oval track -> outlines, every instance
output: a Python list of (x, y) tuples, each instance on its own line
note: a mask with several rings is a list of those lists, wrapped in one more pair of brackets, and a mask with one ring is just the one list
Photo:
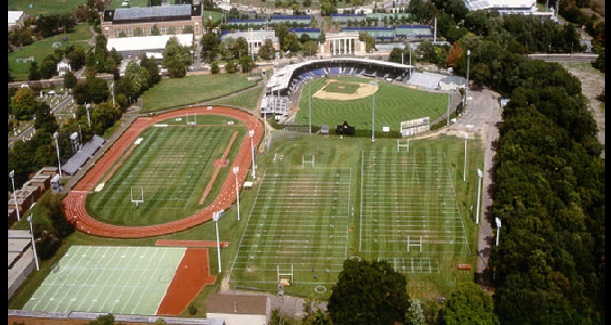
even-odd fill
[[(93, 235), (118, 238), (138, 238), (164, 235), (185, 230), (212, 219), (212, 212), (224, 209), (228, 209), (237, 196), (233, 175), (229, 173), (223, 184), (219, 194), (212, 203), (193, 215), (170, 223), (148, 226), (132, 227), (120, 226), (103, 223), (89, 216), (85, 208), (85, 200), (87, 195), (104, 176), (107, 172), (111, 171), (114, 164), (133, 143), (142, 131), (160, 121), (189, 114), (212, 115), (219, 115), (235, 118), (243, 122), (249, 130), (256, 130), (252, 140), (256, 148), (262, 137), (264, 129), (257, 118), (245, 112), (230, 108), (215, 106), (210, 110), (203, 106), (165, 113), (154, 117), (142, 117), (135, 120), (133, 124), (108, 150), (85, 175), (63, 200), (66, 217), (81, 231)], [(250, 142), (247, 135), (240, 146), (235, 159), (229, 168), (239, 167), (238, 179), (241, 185), (245, 180), (252, 162), (252, 158)]]

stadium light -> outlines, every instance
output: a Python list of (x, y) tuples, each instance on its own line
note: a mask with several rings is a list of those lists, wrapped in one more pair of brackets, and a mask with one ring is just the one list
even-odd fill
[(32, 219), (32, 215), (30, 215), (29, 217), (28, 215), (27, 221), (29, 222), (30, 226), (32, 242), (32, 245), (34, 253), (34, 257), (36, 264), (36, 268), (38, 272), (39, 270), (39, 264), (37, 256), (34, 238), (33, 232)]
[(56, 148), (58, 160), (59, 169), (60, 179), (63, 177), (62, 174), (60, 158), (59, 148), (58, 141), (58, 135), (59, 135), (57, 131), (55, 131), (53, 135), (54, 139), (55, 137)]
[(19, 222), (20, 220), (20, 214), (17, 202), (16, 193), (14, 183), (14, 170), (11, 170), (9, 174), (10, 177), (12, 182), (13, 194), (14, 198), (15, 208), (17, 212), (17, 218)]
[(254, 128), (253, 130), (249, 130), (249, 136), (251, 140), (251, 145), (252, 163), (253, 167), (252, 174), (253, 179), (256, 179), (256, 175), (255, 168), (256, 170), (255, 161), (255, 154), (253, 141), (254, 131), (255, 133)]
[(115, 99), (114, 84), (114, 79), (111, 84), (112, 93), (113, 99), (113, 107), (115, 107)]
[[(372, 142), (374, 142), (374, 131), (375, 127), (374, 123), (375, 119), (375, 93), (374, 91), (372, 98)], [(375, 86), (377, 86), (377, 81), (370, 81), (370, 85)]]
[(500, 245), (499, 244), (500, 232), (501, 224), (501, 220), (499, 218), (495, 218), (496, 225), (497, 227), (497, 231), (496, 246)]
[(86, 108), (88, 123), (88, 127), (91, 128), (90, 118), (89, 107), (90, 109), (90, 104), (88, 103), (86, 103)]
[[(468, 104), (467, 103), (468, 92), (469, 84), (469, 73), (470, 55), (470, 50), (468, 50), (467, 53), (467, 73), (466, 77), (467, 77), (465, 88), (465, 92), (464, 105)], [(463, 110), (464, 112), (464, 107)]]
[(477, 198), (476, 217), (476, 224), (480, 223), (479, 222), (479, 218), (480, 202), (481, 182), (482, 184), (483, 173), (480, 169), (477, 170), (478, 176), (478, 193)]
[(233, 172), (235, 175), (236, 184), (237, 202), (237, 209), (238, 213), (237, 216), (237, 220), (240, 221), (240, 216), (239, 197), (239, 191), (238, 178), (239, 166), (235, 166), (234, 168), (233, 166)]
[(221, 273), (221, 262), (220, 245), (219, 238), (218, 221), (220, 218), (220, 211), (215, 211), (217, 212), (213, 212), (213, 220), (215, 221), (216, 229), (217, 245), (218, 265), (219, 273)]
[(449, 126), (450, 116), (450, 94), (448, 91), (447, 98), (447, 125), (445, 126)]
[(311, 80), (308, 80), (308, 90), (309, 102), (308, 100), (309, 106), (309, 134), (311, 135), (312, 128), (311, 125), (311, 90), (310, 86)]
[(468, 137), (467, 132), (464, 132), (465, 143), (464, 158), (464, 167), (463, 178), (463, 182), (466, 182), (466, 175), (467, 157), (467, 141)]

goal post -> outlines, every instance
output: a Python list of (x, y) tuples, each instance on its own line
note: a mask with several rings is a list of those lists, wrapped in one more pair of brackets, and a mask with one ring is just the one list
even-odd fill
[(136, 204), (136, 208), (139, 208), (139, 204), (142, 203), (144, 203), (144, 199), (143, 186), (139, 186), (141, 191), (140, 192), (140, 196), (134, 197), (134, 186), (131, 186), (130, 189), (130, 195), (131, 203), (135, 203)]

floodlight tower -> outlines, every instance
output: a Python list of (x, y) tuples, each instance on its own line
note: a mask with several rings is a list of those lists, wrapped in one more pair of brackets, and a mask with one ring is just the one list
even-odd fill
[(17, 202), (16, 193), (14, 183), (14, 170), (11, 170), (9, 174), (10, 177), (12, 182), (13, 193), (14, 199), (15, 207), (17, 214), (17, 218), (19, 222), (20, 220), (20, 214)]
[[(467, 53), (467, 72), (466, 76), (467, 78), (465, 88), (465, 92), (464, 105), (462, 106), (466, 105), (467, 101), (469, 84), (469, 74), (470, 56), (470, 50), (468, 50)], [(464, 107), (463, 110), (464, 112)]]
[(235, 166), (234, 168), (233, 166), (233, 172), (235, 176), (236, 184), (237, 203), (237, 219), (239, 222), (240, 218), (240, 214), (239, 199), (239, 191), (238, 178), (239, 166)]
[(220, 217), (220, 212), (216, 211), (218, 212), (213, 212), (213, 221), (215, 221), (216, 229), (217, 245), (218, 265), (219, 273), (221, 273), (221, 260), (220, 247), (219, 238), (218, 221)]
[(111, 84), (112, 93), (113, 99), (113, 107), (115, 107), (115, 99), (114, 84), (114, 79)]
[(30, 226), (32, 242), (32, 245), (34, 253), (34, 257), (36, 264), (36, 270), (39, 271), (39, 264), (36, 251), (35, 242), (33, 232), (32, 219), (32, 215), (30, 215), (29, 217), (28, 215), (27, 221), (29, 222)]
[(60, 179), (64, 176), (62, 176), (61, 166), (60, 157), (58, 141), (58, 133), (56, 130), (53, 135), (54, 139), (55, 137), (56, 148), (58, 160), (59, 169)]
[(252, 178), (255, 179), (256, 179), (256, 173), (255, 168), (256, 170), (255, 161), (255, 151), (253, 142), (253, 138), (255, 130), (253, 129), (254, 130), (249, 130), (249, 135), (251, 142), (252, 163)]
[(480, 223), (479, 222), (479, 218), (480, 202), (481, 182), (482, 184), (483, 173), (480, 169), (477, 170), (478, 176), (478, 193), (477, 198), (476, 217), (476, 224)]
[(311, 80), (308, 80), (308, 95), (309, 101), (308, 99), (309, 111), (309, 134), (311, 135), (312, 130), (311, 123), (311, 88), (310, 86)]
[(496, 246), (500, 245), (499, 244), (500, 233), (501, 225), (501, 220), (499, 218), (495, 218), (496, 225), (497, 227), (497, 231)]
[(467, 132), (464, 132), (465, 143), (464, 158), (464, 167), (463, 178), (463, 182), (467, 181), (466, 180), (466, 175), (467, 157), (467, 141), (468, 137)]
[(89, 107), (90, 109), (90, 105), (88, 102), (85, 107), (86, 107), (87, 115), (88, 123), (88, 127), (91, 128), (90, 118)]
[[(374, 91), (372, 98), (372, 142), (374, 142), (375, 141), (374, 136), (374, 131), (375, 127), (374, 123), (375, 119), (375, 93)], [(370, 81), (370, 85), (375, 86), (377, 86), (377, 81)]]

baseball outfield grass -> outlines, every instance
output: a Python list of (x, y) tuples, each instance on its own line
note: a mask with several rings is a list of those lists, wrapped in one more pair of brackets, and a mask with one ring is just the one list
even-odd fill
[[(375, 93), (375, 131), (382, 131), (382, 127), (388, 127), (393, 131), (399, 131), (401, 121), (425, 117), (429, 116), (431, 122), (446, 112), (447, 104), (447, 94), (427, 92), (394, 85), (378, 80), (378, 89)], [(372, 130), (372, 111), (373, 99), (371, 95), (364, 98), (352, 100), (327, 100), (315, 98), (311, 99), (312, 125), (330, 125), (333, 129), (336, 124), (341, 125), (345, 121), (358, 130)], [(310, 91), (313, 97), (319, 90), (323, 89), (328, 92), (334, 92), (342, 94), (356, 92), (354, 83), (369, 83), (368, 79), (353, 77), (333, 77), (336, 81), (325, 87), (329, 78), (324, 78), (312, 80)], [(298, 112), (294, 124), (303, 125), (309, 124), (308, 88), (306, 84), (302, 89)]]

